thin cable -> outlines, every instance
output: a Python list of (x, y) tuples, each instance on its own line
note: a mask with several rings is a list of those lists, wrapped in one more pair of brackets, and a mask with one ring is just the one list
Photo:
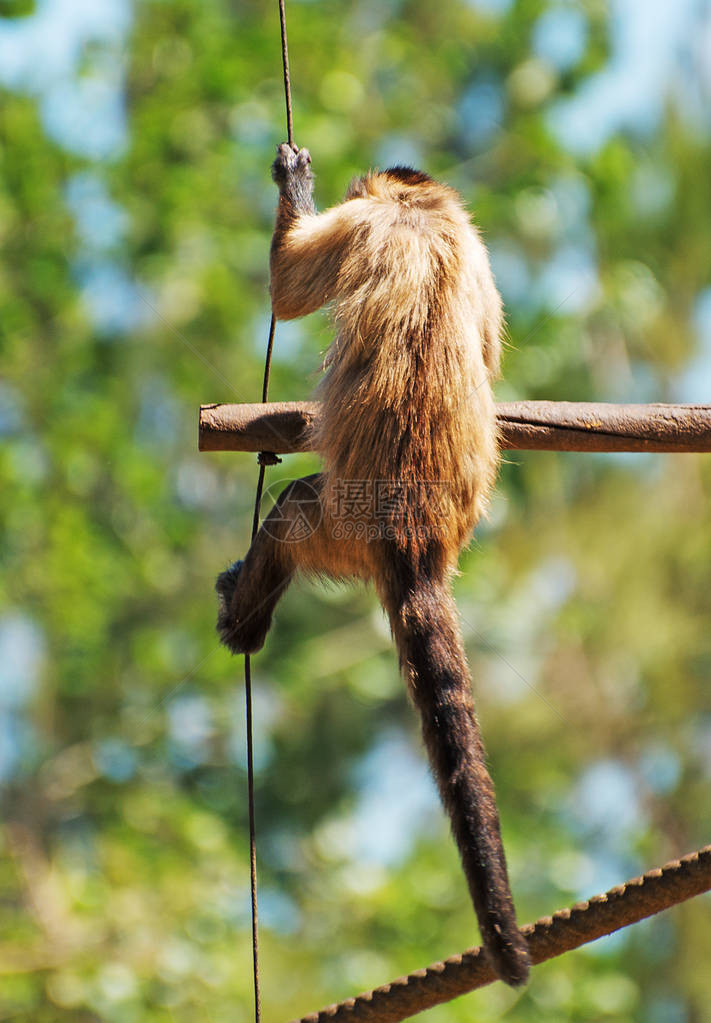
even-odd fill
[(293, 122), (290, 83), (289, 61), (288, 56), (288, 44), (286, 27), (285, 0), (279, 0), (279, 5), (282, 51), (282, 55), (287, 123), (287, 136), (289, 144), (293, 145), (294, 141), (293, 136)]
[(244, 664), (246, 719), (248, 787), (249, 840), (250, 848), (250, 879), (253, 969), (254, 1003), (255, 1023), (260, 1023), (261, 1013), (259, 967), (258, 918), (256, 845), (254, 794), (253, 742), (251, 663), (250, 655), (245, 653)]
[[(244, 664), (246, 721), (248, 799), (250, 866), (250, 881), (252, 936), (254, 1001), (255, 1023), (261, 1023), (261, 1011), (259, 957), (257, 867), (254, 780), (252, 687), (250, 654), (245, 654)], [(285, 0), (278, 0), (279, 8), (288, 142), (293, 145), (293, 124), (285, 8)], [(258, 456), (259, 469), (254, 508), (251, 538), (254, 542), (259, 527), (259, 516), (266, 466), (280, 461), (273, 452), (260, 452)], [(262, 403), (267, 403), (276, 320), (272, 311), (265, 361), (262, 394)]]

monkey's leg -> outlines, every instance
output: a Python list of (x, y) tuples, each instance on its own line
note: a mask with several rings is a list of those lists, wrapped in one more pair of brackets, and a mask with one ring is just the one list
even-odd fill
[(298, 565), (298, 546), (318, 528), (321, 518), (320, 488), (318, 475), (291, 482), (282, 492), (273, 508), (262, 524), (244, 560), (236, 562), (218, 577), (215, 587), (218, 595), (218, 609), (217, 630), (222, 642), (235, 653), (251, 653), (260, 649), (264, 642), (275, 606), (287, 588)]
[(239, 560), (218, 576), (215, 587), (218, 597), (217, 629), (221, 642), (234, 653), (252, 653), (261, 649), (271, 622), (273, 610), (280, 597), (286, 589), (290, 580), (290, 574), (282, 570), (276, 559), (271, 557), (270, 553), (253, 545), (243, 562)]
[(244, 560), (237, 562), (218, 577), (216, 585), (219, 600), (217, 629), (223, 643), (235, 653), (250, 653), (262, 648), (274, 609), (297, 570), (339, 577), (369, 575), (366, 568), (367, 546), (352, 540), (338, 540), (324, 500), (324, 474), (315, 474), (290, 483), (281, 494), (272, 510), (265, 519)]

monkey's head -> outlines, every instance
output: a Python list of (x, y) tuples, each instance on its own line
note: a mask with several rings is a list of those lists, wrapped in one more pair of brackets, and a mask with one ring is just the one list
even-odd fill
[(383, 171), (372, 171), (362, 177), (353, 178), (345, 195), (346, 200), (358, 198), (367, 198), (380, 195), (384, 192), (390, 192), (393, 184), (403, 185), (407, 187), (414, 188), (434, 181), (431, 177), (425, 173), (406, 166), (396, 166)]

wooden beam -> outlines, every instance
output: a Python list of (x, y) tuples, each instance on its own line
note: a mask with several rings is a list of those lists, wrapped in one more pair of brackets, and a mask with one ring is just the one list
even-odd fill
[[(525, 401), (496, 404), (502, 448), (515, 449), (604, 452), (711, 452), (711, 405), (625, 404)], [(260, 404), (214, 404), (201, 406), (199, 426), (199, 451), (269, 451), (282, 454), (311, 450), (307, 429), (319, 415), (319, 404), (314, 402), (283, 402)]]

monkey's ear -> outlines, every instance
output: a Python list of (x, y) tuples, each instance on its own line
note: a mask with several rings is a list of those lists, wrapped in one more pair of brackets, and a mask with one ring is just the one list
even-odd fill
[(345, 201), (356, 198), (364, 198), (368, 196), (367, 181), (367, 177), (354, 177), (351, 181), (346, 192), (345, 197)]

